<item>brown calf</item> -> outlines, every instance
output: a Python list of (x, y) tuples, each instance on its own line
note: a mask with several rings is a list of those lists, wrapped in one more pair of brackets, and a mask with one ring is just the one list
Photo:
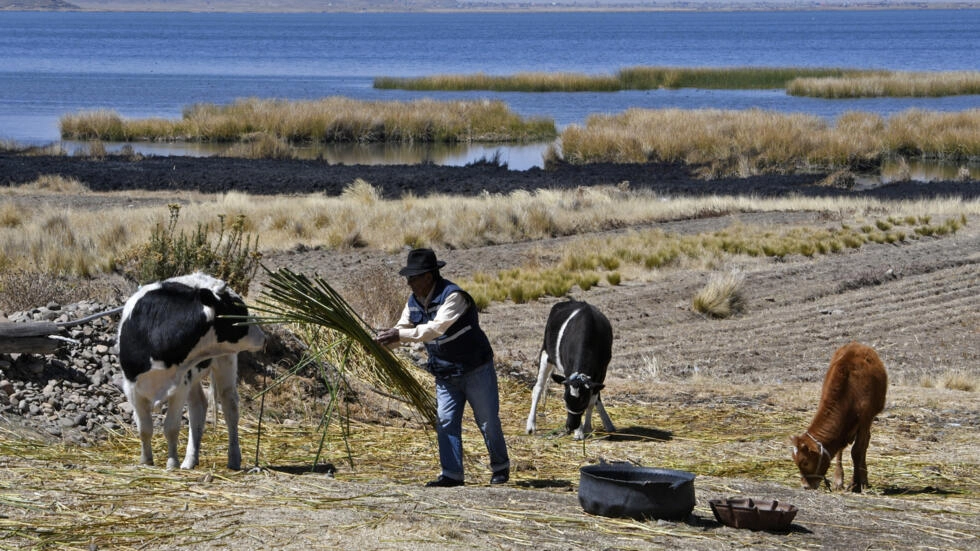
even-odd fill
[(843, 448), (852, 443), (853, 483), (847, 488), (860, 494), (862, 487), (868, 486), (866, 454), (870, 439), (871, 425), (876, 415), (884, 409), (887, 383), (887, 376), (884, 365), (874, 349), (852, 341), (835, 352), (824, 380), (820, 404), (813, 420), (806, 432), (791, 438), (794, 461), (800, 470), (804, 488), (817, 489), (824, 478), (832, 459), (836, 454), (836, 465), (834, 477), (834, 489), (844, 489), (842, 459)]

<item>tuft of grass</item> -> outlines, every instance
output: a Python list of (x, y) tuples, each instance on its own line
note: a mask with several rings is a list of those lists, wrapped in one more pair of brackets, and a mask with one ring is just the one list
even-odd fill
[(26, 220), (25, 215), (22, 209), (12, 202), (0, 204), (0, 228), (9, 228), (14, 229), (24, 224)]
[(920, 386), (927, 388), (941, 388), (969, 392), (974, 392), (978, 387), (978, 383), (975, 376), (959, 371), (948, 371), (940, 374), (924, 375), (919, 382)]
[(79, 195), (91, 193), (89, 187), (73, 177), (66, 177), (59, 175), (45, 174), (47, 175), (41, 175), (34, 181), (17, 186), (16, 190), (20, 192), (36, 192), (56, 194), (68, 194)]
[(722, 274), (713, 274), (707, 285), (696, 294), (692, 301), (692, 306), (695, 311), (719, 319), (731, 317), (744, 311), (746, 304), (743, 294), (743, 289), (745, 277), (741, 271), (734, 269)]

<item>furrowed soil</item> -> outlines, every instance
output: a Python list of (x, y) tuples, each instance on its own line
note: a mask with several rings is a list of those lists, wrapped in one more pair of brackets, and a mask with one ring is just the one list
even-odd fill
[[(199, 545), (240, 549), (786, 549), (980, 549), (980, 405), (976, 389), (939, 383), (953, 374), (975, 384), (980, 378), (980, 219), (972, 218), (955, 234), (906, 240), (898, 244), (870, 244), (835, 254), (733, 260), (744, 275), (745, 312), (729, 319), (710, 319), (691, 310), (691, 299), (713, 275), (703, 269), (671, 268), (640, 279), (570, 293), (601, 308), (614, 324), (614, 352), (602, 398), (619, 430), (577, 443), (555, 433), (564, 422), (558, 391), (552, 387), (549, 414), (538, 420), (539, 434), (523, 434), (544, 323), (555, 298), (520, 304), (495, 302), (481, 313), (481, 323), (493, 342), (503, 387), (519, 389), (505, 394), (503, 421), (515, 467), (509, 485), (489, 487), (484, 447), (470, 417), (464, 420), (468, 475), (466, 487), (435, 490), (421, 486), (438, 473), (436, 446), (431, 432), (419, 429), (417, 443), (404, 453), (429, 455), (429, 463), (407, 455), (403, 464), (348, 466), (338, 449), (333, 476), (286, 468), (236, 473), (218, 468), (172, 474), (180, 482), (164, 508), (122, 500), (110, 504), (113, 512), (160, 519), (185, 529), (143, 541), (146, 548), (166, 549)], [(555, 170), (508, 171), (497, 167), (391, 167), (335, 166), (315, 162), (174, 158), (88, 160), (0, 155), (0, 185), (18, 185), (45, 173), (75, 177), (97, 193), (56, 199), (59, 205), (96, 211), (104, 205), (148, 200), (126, 190), (195, 190), (213, 194), (234, 189), (256, 194), (337, 193), (360, 177), (394, 198), (404, 193), (505, 193), (516, 189), (561, 188), (629, 182), (630, 189), (652, 189), (663, 195), (870, 196), (886, 200), (941, 197), (974, 202), (980, 195), (980, 182), (905, 182), (861, 192), (818, 185), (823, 175), (772, 176), (704, 181), (678, 165), (559, 167)], [(853, 340), (876, 348), (889, 372), (888, 399), (873, 427), (868, 457), (870, 488), (862, 494), (801, 489), (788, 444), (789, 435), (802, 433), (817, 407), (822, 379), (834, 350)], [(696, 507), (686, 522), (640, 521), (588, 515), (577, 500), (580, 467), (602, 459), (689, 470), (695, 474)], [(0, 456), (4, 474), (0, 475), (0, 546), (31, 548), (35, 539), (10, 526), (30, 523), (31, 511), (17, 502), (48, 503), (53, 511), (82, 509), (102, 471), (117, 468), (132, 478), (164, 476), (161, 468), (135, 467), (136, 448), (116, 465), (90, 464), (82, 457), (64, 458), (64, 468), (78, 469), (76, 483), (18, 491), (18, 477), (32, 468), (59, 468), (60, 461)], [(401, 266), (405, 255), (373, 250), (296, 250), (266, 252), (265, 265), (320, 275), (340, 290), (354, 288), (372, 266)], [(523, 243), (437, 251), (450, 280), (555, 258), (567, 237)], [(745, 497), (794, 504), (799, 510), (788, 532), (758, 532), (727, 527), (714, 520), (709, 499)], [(652, 225), (673, 234), (697, 234), (741, 224), (776, 228), (840, 226), (832, 213), (802, 211), (725, 214)], [(52, 201), (51, 196), (16, 194), (1, 199), (36, 204)], [(564, 465), (556, 471), (537, 470), (545, 457)], [(851, 477), (849, 449), (844, 454), (845, 480)], [(218, 436), (206, 441), (204, 449), (223, 446)], [(260, 277), (249, 295), (258, 296)]]

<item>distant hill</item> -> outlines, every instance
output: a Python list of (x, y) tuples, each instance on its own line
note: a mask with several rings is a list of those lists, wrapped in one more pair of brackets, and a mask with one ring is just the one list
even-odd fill
[(263, 12), (267, 13), (340, 12), (483, 11), (529, 11), (676, 10), (720, 10), (753, 9), (757, 10), (812, 9), (826, 9), (965, 8), (979, 8), (980, 2), (961, 0), (934, 1), (930, 0), (852, 0), (642, 0), (74, 0), (70, 2), (59, 0), (0, 0), (0, 10), (47, 11), (52, 10), (181, 12)]
[(0, 10), (7, 11), (63, 11), (80, 10), (79, 6), (60, 0), (0, 0)]

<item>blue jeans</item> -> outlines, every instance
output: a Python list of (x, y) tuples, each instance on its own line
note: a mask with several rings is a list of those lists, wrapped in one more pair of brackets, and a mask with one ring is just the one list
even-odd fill
[(440, 461), (443, 476), (457, 480), (464, 480), (462, 436), (462, 420), (465, 403), (469, 402), (477, 424), (483, 436), (489, 455), (491, 471), (495, 472), (509, 468), (510, 463), (499, 415), (499, 396), (496, 370), (492, 361), (480, 367), (460, 375), (436, 378), (437, 415), (438, 419), (436, 428)]

